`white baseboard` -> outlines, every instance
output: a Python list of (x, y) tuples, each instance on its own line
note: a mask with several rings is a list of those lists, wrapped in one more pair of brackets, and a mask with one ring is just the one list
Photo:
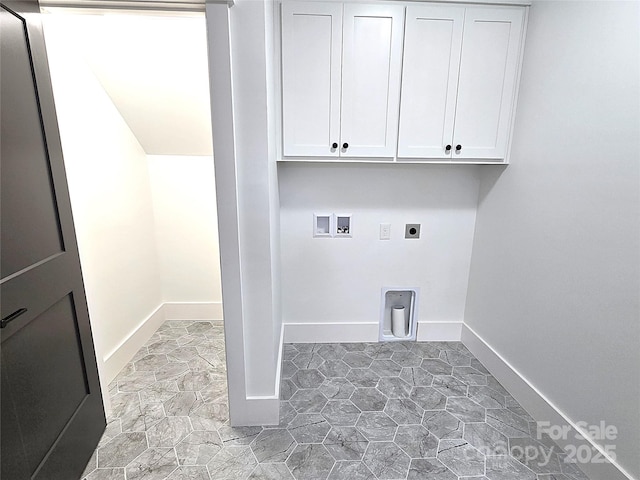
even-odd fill
[(173, 302), (161, 304), (149, 317), (144, 320), (126, 337), (118, 345), (103, 358), (104, 365), (103, 372), (107, 384), (111, 382), (123, 368), (161, 325), (166, 320), (222, 320), (222, 306), (221, 302), (197, 303), (182, 303)]
[(233, 426), (273, 425), (278, 425), (280, 421), (279, 415), (280, 409), (280, 402), (279, 398), (281, 375), (281, 369), (284, 341), (284, 325), (282, 325), (280, 330), (278, 354), (274, 390), (274, 394), (269, 396), (249, 396), (245, 399), (241, 400), (242, 405), (236, 405), (236, 409), (242, 409), (242, 422), (233, 422)]
[(417, 337), (417, 341), (461, 341), (462, 325), (463, 325), (462, 321), (419, 321), (418, 324)]
[(150, 316), (145, 319), (126, 337), (121, 341), (119, 345), (106, 355), (103, 359), (104, 364), (103, 373), (105, 376), (106, 384), (109, 384), (117, 375), (120, 371), (134, 356), (138, 351), (149, 339), (153, 334), (162, 324), (166, 320), (163, 305), (160, 305)]
[[(337, 343), (360, 342), (378, 342), (379, 324), (375, 322), (328, 322), (326, 323), (284, 323), (284, 343)], [(417, 341), (460, 341), (463, 322), (450, 321), (432, 322), (419, 321), (417, 327)]]
[(284, 343), (337, 343), (360, 342), (378, 342), (379, 326), (378, 322), (357, 323), (353, 322), (329, 322), (325, 323), (284, 323)]
[(579, 464), (580, 469), (593, 480), (636, 480), (604, 452), (601, 446), (594, 441), (588, 438), (588, 434), (554, 404), (490, 345), (472, 329), (465, 324), (462, 330), (462, 342), (471, 352), (533, 417), (540, 420), (549, 422), (554, 426), (565, 427), (570, 430), (566, 436), (567, 440), (560, 439), (555, 441), (563, 448), (570, 445), (574, 448), (583, 449), (587, 448), (598, 453), (598, 459), (604, 463), (595, 463), (591, 462)]
[(166, 320), (223, 320), (222, 302), (165, 302), (163, 306)]

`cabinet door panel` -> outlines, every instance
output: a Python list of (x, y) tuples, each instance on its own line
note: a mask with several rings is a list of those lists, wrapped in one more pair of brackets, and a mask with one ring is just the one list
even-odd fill
[(413, 158), (451, 158), (451, 151), (446, 152), (445, 145), (452, 143), (463, 23), (464, 19), (464, 8), (456, 7), (410, 6), (407, 10), (404, 51), (398, 147), (398, 157)]
[(346, 5), (344, 8), (341, 142), (349, 145), (347, 149), (342, 149), (341, 156), (358, 157), (394, 157), (397, 134), (398, 104), (400, 81), (404, 7), (393, 6)]
[(460, 152), (453, 155), (454, 160), (466, 158), (503, 160), (506, 154), (517, 76), (524, 16), (524, 10), (516, 8), (484, 8), (470, 8), (466, 10), (454, 133), (454, 143), (462, 146)]
[(284, 3), (282, 14), (283, 110), (284, 156), (339, 156), (339, 149), (331, 149), (332, 143), (339, 142), (340, 114), (341, 45), (342, 35), (342, 6), (338, 4), (310, 3)]

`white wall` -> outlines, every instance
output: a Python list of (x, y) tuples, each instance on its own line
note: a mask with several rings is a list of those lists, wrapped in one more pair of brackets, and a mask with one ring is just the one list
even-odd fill
[[(419, 326), (419, 337), (434, 339), (442, 327), (438, 322), (458, 322), (458, 328), (463, 320), (478, 193), (477, 166), (403, 165), (369, 165), (297, 164), (280, 164), (283, 318), (288, 339), (303, 341), (377, 340), (382, 286), (420, 287), (419, 321), (432, 323)], [(352, 238), (313, 238), (313, 212), (322, 213), (352, 213)], [(404, 239), (405, 223), (421, 223), (421, 239)], [(391, 223), (391, 240), (379, 240), (379, 223)], [(319, 330), (316, 326), (330, 325)]]
[(103, 391), (120, 368), (104, 364), (109, 357), (132, 332), (158, 308), (162, 301), (162, 286), (155, 238), (153, 209), (146, 154), (108, 97), (86, 65), (72, 53), (76, 50), (66, 34), (67, 27), (63, 19), (44, 16), (44, 21), (51, 75), (80, 256)]
[(639, 2), (535, 1), (531, 9), (510, 167), (499, 178), (491, 171), (485, 171), (478, 214), (465, 322), (573, 422), (584, 421), (594, 425), (602, 421), (619, 429), (618, 439), (600, 444), (614, 444), (619, 464), (631, 477), (640, 478), (640, 314), (639, 302), (640, 238), (640, 139)]
[(148, 161), (155, 225), (155, 235), (159, 256), (164, 302), (221, 303), (220, 271), (213, 157), (207, 156), (188, 156), (148, 155)]

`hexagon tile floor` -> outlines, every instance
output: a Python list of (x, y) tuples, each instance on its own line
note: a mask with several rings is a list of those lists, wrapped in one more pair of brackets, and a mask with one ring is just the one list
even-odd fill
[(228, 425), (223, 329), (220, 322), (166, 321), (108, 388), (113, 408), (106, 430), (82, 477), (86, 480), (379, 480), (396, 479), (421, 480), (588, 480), (575, 464), (567, 463), (565, 454), (547, 437), (538, 438), (535, 422), (460, 342), (418, 342), (330, 344), (287, 344), (284, 348), (281, 390), (281, 422), (279, 426), (233, 428)]

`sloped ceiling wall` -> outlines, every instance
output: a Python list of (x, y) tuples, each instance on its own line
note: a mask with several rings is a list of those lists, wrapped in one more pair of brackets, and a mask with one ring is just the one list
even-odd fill
[(74, 54), (83, 55), (94, 73), (147, 154), (160, 155), (212, 155), (207, 57), (206, 26), (203, 14), (148, 13), (136, 14), (120, 12), (92, 13), (88, 10), (80, 14), (69, 14), (68, 10), (50, 9), (51, 15), (58, 15), (57, 21), (64, 21), (69, 35), (73, 35), (78, 49)]

